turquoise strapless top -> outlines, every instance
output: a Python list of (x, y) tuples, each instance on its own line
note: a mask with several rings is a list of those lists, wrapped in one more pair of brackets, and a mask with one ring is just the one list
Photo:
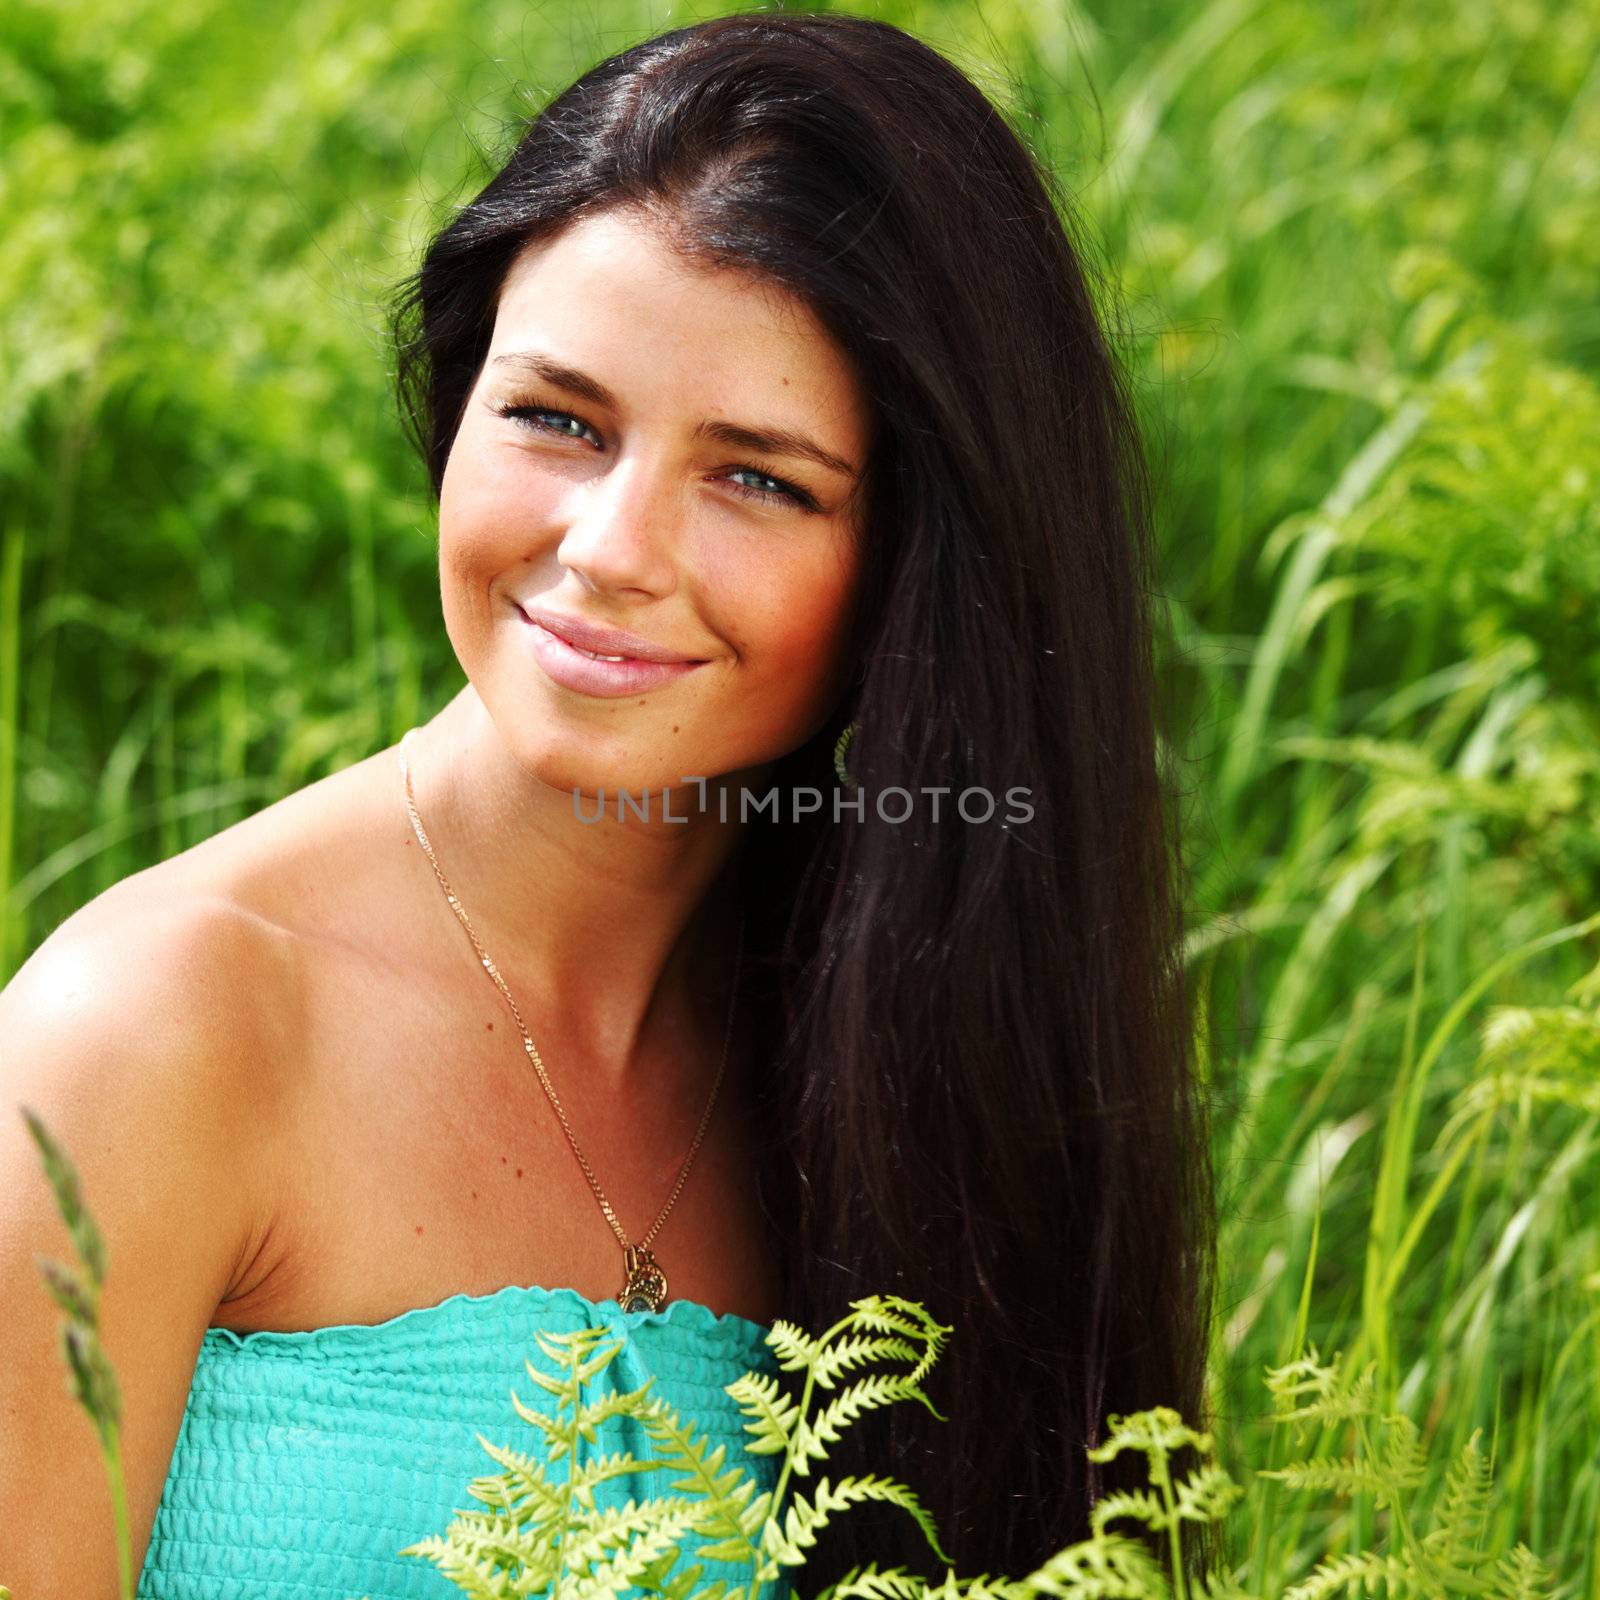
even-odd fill
[[(476, 1438), (543, 1458), (543, 1436), (512, 1407), (512, 1391), (529, 1408), (553, 1415), (558, 1399), (532, 1382), (526, 1369), (553, 1372), (532, 1334), (605, 1325), (624, 1345), (592, 1384), (633, 1390), (653, 1376), (652, 1390), (755, 1479), (757, 1492), (775, 1487), (779, 1457), (745, 1452), (744, 1416), (723, 1388), (748, 1370), (779, 1372), (761, 1324), (689, 1301), (671, 1300), (662, 1312), (623, 1312), (615, 1299), (594, 1303), (574, 1290), (511, 1286), (486, 1295), (461, 1294), (374, 1325), (346, 1324), (297, 1332), (206, 1329), (136, 1592), (140, 1600), (461, 1600), (462, 1591), (425, 1558), (397, 1553), (429, 1534), (444, 1534), (456, 1510), (484, 1510), (466, 1491), (471, 1481), (503, 1470)], [(611, 1417), (581, 1449), (580, 1460), (627, 1451), (642, 1459), (658, 1454), (653, 1441), (628, 1417)], [(671, 1494), (674, 1474), (660, 1471), (608, 1480), (595, 1493), (601, 1505)], [(749, 1584), (749, 1566), (706, 1560), (701, 1579)], [(696, 1560), (697, 1538), (686, 1536), (677, 1572)], [(789, 1594), (788, 1584), (769, 1583), (761, 1600)]]

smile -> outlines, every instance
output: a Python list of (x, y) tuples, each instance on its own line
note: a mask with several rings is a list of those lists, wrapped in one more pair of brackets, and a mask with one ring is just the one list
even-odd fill
[(603, 655), (583, 650), (529, 618), (518, 608), (519, 625), (527, 632), (533, 652), (545, 674), (559, 686), (581, 694), (602, 698), (619, 698), (653, 690), (676, 681), (707, 663), (699, 661), (654, 662), (632, 657)]

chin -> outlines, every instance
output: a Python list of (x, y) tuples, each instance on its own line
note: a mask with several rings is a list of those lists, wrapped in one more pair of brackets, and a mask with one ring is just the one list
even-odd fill
[[(575, 792), (593, 803), (604, 790), (608, 814), (614, 814), (613, 798), (624, 790), (642, 801), (646, 789), (650, 792), (652, 818), (663, 788), (685, 788), (689, 803), (696, 799), (696, 786), (683, 784), (684, 776), (707, 773), (705, 765), (694, 765), (692, 750), (677, 747), (677, 739), (670, 750), (629, 749), (627, 740), (582, 727), (525, 732), (511, 741), (520, 765), (540, 782), (569, 796)], [(674, 815), (688, 810), (688, 803), (673, 803)]]

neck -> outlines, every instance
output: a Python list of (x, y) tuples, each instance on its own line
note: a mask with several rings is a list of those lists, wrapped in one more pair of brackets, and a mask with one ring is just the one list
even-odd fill
[[(470, 685), (405, 741), (414, 802), (442, 872), (515, 999), (535, 1044), (619, 1084), (653, 1070), (653, 1062), (713, 1051), (706, 1069), (714, 1072), (726, 1015), (737, 918), (733, 871), (742, 824), (720, 821), (715, 808), (674, 807), (687, 821), (665, 822), (653, 802), (648, 821), (610, 806), (599, 820), (579, 821), (570, 789), (552, 787), (519, 764)], [(441, 937), (464, 961), (478, 962), (397, 802), (420, 878), (437, 907)]]

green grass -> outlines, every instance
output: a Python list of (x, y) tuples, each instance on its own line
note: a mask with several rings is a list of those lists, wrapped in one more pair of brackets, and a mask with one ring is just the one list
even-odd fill
[[(1600, 387), (1600, 12), (1591, 4), (1314, 0), (952, 3), (865, 7), (946, 49), (1007, 104), (1077, 198), (1123, 303), (1106, 307), (1134, 373), (1162, 478), (1166, 689), (1184, 740), (1196, 1019), (1213, 1090), (1224, 1217), (1222, 1296), (1214, 1347), (1220, 1453), (1239, 1470), (1277, 1449), (1259, 1378), (1312, 1343), (1376, 1361), (1380, 1395), (1415, 1418), (1444, 1463), (1480, 1428), (1499, 1485), (1485, 1540), (1501, 1553), (1523, 1538), (1555, 1567), (1562, 1595), (1600, 1600), (1600, 1264), (1596, 993), (1573, 988), (1600, 960)], [(428, 503), (393, 416), (378, 309), (444, 206), (468, 193), (525, 109), (594, 59), (685, 14), (635, 2), (560, 11), (485, 0), (219, 5), (21, 1), (0, 22), (0, 350), (0, 890), (0, 976), (100, 888), (399, 736), (461, 682), (439, 619)], [(1318, 1551), (1361, 1550), (1388, 1514), (1360, 1494), (1316, 1512), (1268, 1494), (1235, 1555), (1253, 1590), (1295, 1582)]]

